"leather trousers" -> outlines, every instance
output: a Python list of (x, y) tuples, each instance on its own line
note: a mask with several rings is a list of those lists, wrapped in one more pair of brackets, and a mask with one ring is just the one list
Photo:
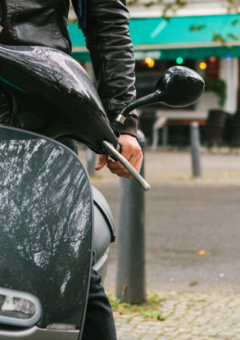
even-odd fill
[[(111, 307), (109, 300), (104, 291), (104, 289), (101, 283), (101, 277), (99, 273), (92, 269), (91, 272), (90, 287), (87, 308), (82, 340), (117, 340), (115, 324)], [(76, 142), (68, 138), (60, 137), (58, 141), (70, 148), (73, 151), (78, 154)], [(93, 266), (95, 262), (95, 257), (93, 254)]]
[[(117, 340), (116, 332), (115, 328), (115, 324), (111, 307), (110, 303), (107, 297), (101, 284), (101, 277), (99, 273), (92, 269), (91, 272), (90, 286), (88, 302), (84, 328), (83, 332), (83, 336), (81, 340)], [(68, 138), (61, 137), (57, 140), (68, 147), (77, 154), (78, 154), (76, 142)], [(95, 257), (93, 254), (93, 266), (95, 262)]]
[(101, 276), (97, 272), (92, 269), (91, 275), (90, 288), (86, 316), (82, 340), (117, 340), (116, 332), (115, 328), (115, 324), (112, 311), (109, 300), (104, 291), (104, 289), (101, 285)]

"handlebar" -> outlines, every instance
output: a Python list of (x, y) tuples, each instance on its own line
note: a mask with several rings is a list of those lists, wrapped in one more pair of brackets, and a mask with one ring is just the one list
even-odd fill
[(150, 186), (144, 179), (135, 169), (120, 153), (116, 150), (112, 144), (106, 141), (104, 141), (102, 142), (104, 146), (113, 157), (122, 164), (125, 168), (132, 176), (141, 186), (144, 190), (144, 191), (148, 191), (150, 190)]

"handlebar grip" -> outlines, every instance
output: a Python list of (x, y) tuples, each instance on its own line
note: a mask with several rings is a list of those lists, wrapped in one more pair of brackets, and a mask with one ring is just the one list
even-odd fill
[(141, 186), (145, 191), (149, 191), (150, 190), (150, 186), (144, 179), (135, 169), (120, 153), (116, 150), (112, 144), (106, 141), (104, 141), (102, 142), (104, 146), (116, 160), (120, 162), (125, 168), (132, 176)]

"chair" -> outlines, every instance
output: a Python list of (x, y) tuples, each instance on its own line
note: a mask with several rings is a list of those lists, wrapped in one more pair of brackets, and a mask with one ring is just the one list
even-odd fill
[(227, 123), (230, 118), (230, 116), (227, 112), (220, 110), (210, 110), (209, 112), (206, 129), (207, 143), (207, 144), (209, 148), (214, 145), (216, 145), (221, 146), (225, 140), (224, 136), (225, 128)]
[(240, 111), (237, 111), (235, 115), (233, 117), (232, 124), (231, 128), (232, 126), (232, 146), (239, 147), (240, 145)]

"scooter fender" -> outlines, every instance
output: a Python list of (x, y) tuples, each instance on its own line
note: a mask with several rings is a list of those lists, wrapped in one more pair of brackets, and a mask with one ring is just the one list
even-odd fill
[(105, 280), (109, 258), (110, 244), (111, 242), (115, 242), (116, 235), (114, 227), (114, 222), (111, 210), (108, 203), (104, 197), (96, 188), (92, 186), (93, 195), (94, 203), (94, 227), (93, 250), (95, 263), (94, 264), (93, 269), (100, 273), (102, 278), (102, 283), (103, 285)]

